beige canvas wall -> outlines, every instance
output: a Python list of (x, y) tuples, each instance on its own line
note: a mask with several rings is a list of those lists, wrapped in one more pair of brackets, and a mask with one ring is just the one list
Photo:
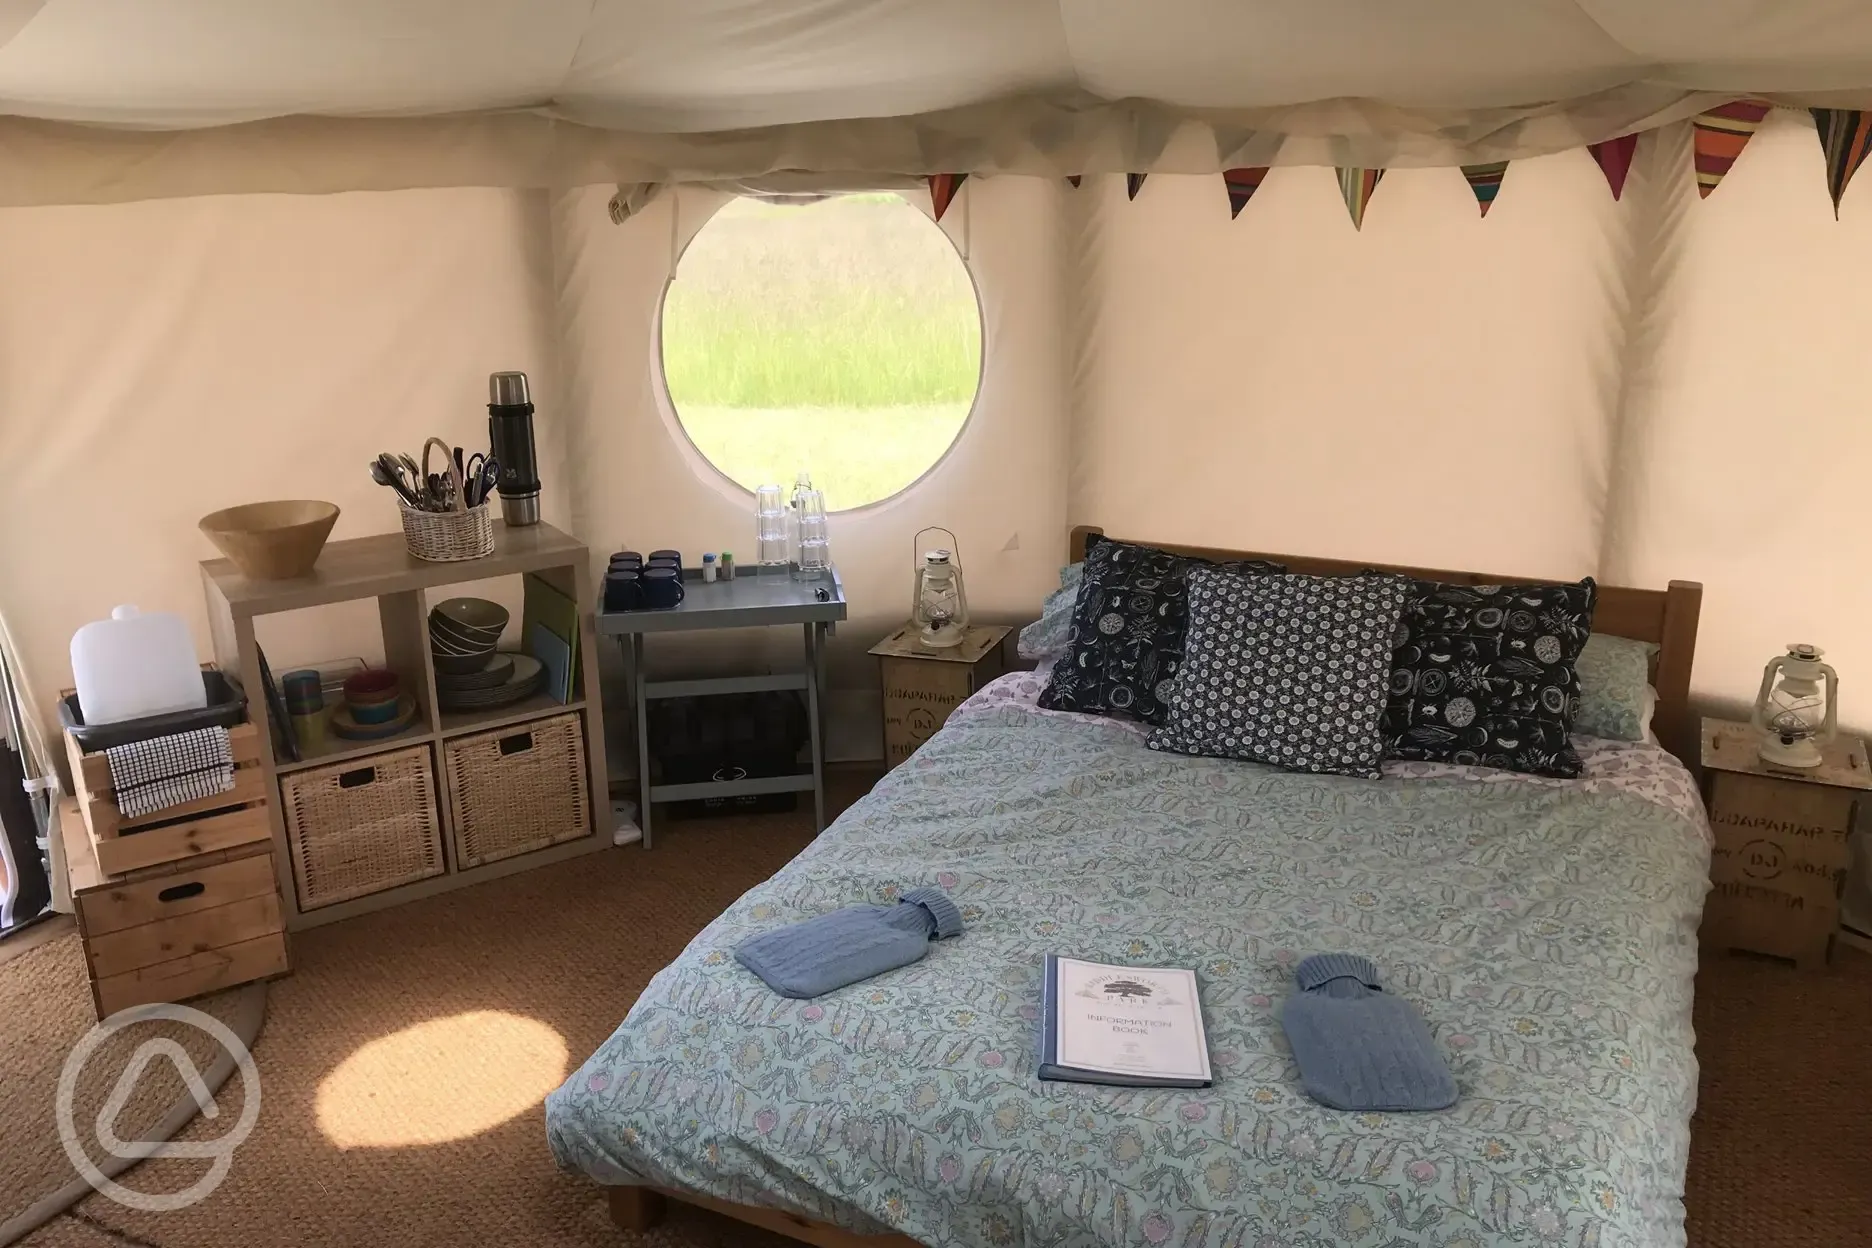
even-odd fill
[(1090, 319), (1078, 381), (1072, 514), (1116, 532), (1271, 550), (1576, 576), (1594, 570), (1618, 360), (1620, 215), (1583, 151), (1518, 163), (1486, 221), (1456, 170), (1395, 170), (1379, 184), (1361, 232), (1353, 230), (1331, 169), (1276, 169), (1234, 221), (1218, 178), (1152, 176), (1131, 203), (1117, 178), (1083, 187)]
[[(975, 414), (950, 457), (906, 496), (833, 519), (833, 546), (854, 606), (835, 643), (836, 726), (846, 755), (870, 747), (873, 671), (862, 651), (906, 612), (910, 533), (932, 521), (958, 530), (977, 612), (989, 619), (1026, 619), (1051, 583), (1069, 518), (1140, 536), (1655, 584), (1675, 575), (1705, 581), (1707, 596), (1696, 688), (1709, 699), (1747, 699), (1764, 658), (1789, 639), (1822, 643), (1840, 663), (1848, 720), (1872, 724), (1872, 649), (1858, 625), (1872, 606), (1855, 550), (1872, 447), (1859, 393), (1859, 344), (1872, 301), (1849, 277), (1872, 262), (1872, 192), (1858, 186), (1833, 222), (1811, 127), (1777, 115), (1710, 201), (1695, 198), (1684, 129), (1645, 138), (1622, 204), (1582, 151), (1516, 163), (1486, 221), (1454, 170), (1396, 170), (1379, 187), (1362, 232), (1353, 231), (1328, 170), (1277, 169), (1237, 221), (1216, 178), (1153, 175), (1133, 203), (1113, 176), (1071, 191), (1052, 179), (973, 179), (942, 224), (967, 252), (984, 302), (986, 374)], [(206, 510), (259, 497), (324, 496), (344, 507), (336, 537), (393, 530), (396, 511), (363, 468), (378, 449), (481, 437), (486, 372), (523, 367), (536, 380), (549, 516), (594, 546), (746, 547), (752, 510), (681, 438), (656, 376), (656, 316), (672, 259), (717, 201), (687, 191), (616, 227), (603, 210), (608, 187), (561, 194), (473, 190), (206, 199), (0, 212), (0, 432), (13, 520), (0, 551), (0, 595), (39, 692), (65, 683), (70, 631), (120, 602), (180, 611), (202, 628), (196, 561), (213, 553), (193, 524)], [(374, 621), (355, 612), (286, 621), (262, 637), (282, 663), (374, 651)], [(738, 638), (664, 654), (676, 666), (782, 660), (782, 639)]]
[[(380, 448), (419, 450), (428, 433), (469, 444), (485, 440), (486, 374), (524, 368), (534, 379), (547, 517), (592, 544), (596, 564), (617, 547), (752, 550), (752, 498), (706, 465), (681, 434), (658, 375), (656, 321), (674, 250), (704, 224), (720, 196), (682, 193), (621, 228), (606, 215), (607, 186), (563, 195), (469, 189), (308, 197), (262, 196), (0, 211), (0, 438), (16, 525), (0, 549), (0, 593), (30, 678), (44, 700), (68, 682), (70, 633), (120, 602), (183, 613), (209, 651), (197, 562), (216, 554), (195, 521), (218, 507), (264, 498), (323, 497), (343, 507), (334, 539), (396, 529), (392, 495), (369, 481), (365, 465)], [(1054, 581), (1064, 538), (1066, 407), (1058, 289), (1061, 264), (1058, 188), (1045, 180), (1008, 178), (974, 187), (944, 222), (969, 257), (982, 299), (987, 363), (975, 411), (949, 456), (905, 495), (831, 520), (833, 547), (853, 608), (832, 643), (836, 752), (877, 754), (875, 667), (863, 651), (908, 614), (912, 533), (942, 523), (960, 538), (972, 601), (982, 619), (1023, 620)], [(311, 611), (266, 621), (260, 639), (277, 669), (326, 658), (382, 655), (373, 609)], [(798, 636), (735, 633), (700, 646), (659, 646), (663, 667), (799, 662)], [(513, 600), (518, 586), (498, 583), (471, 591)]]
[(1076, 202), (1082, 293), (1069, 512), (1117, 533), (1234, 546), (1659, 586), (1674, 576), (1706, 585), (1695, 691), (1709, 702), (1734, 705), (1752, 700), (1763, 663), (1789, 640), (1821, 643), (1841, 668), (1843, 718), (1872, 727), (1872, 584), (1861, 572), (1872, 446), (1861, 365), (1872, 294), (1851, 276), (1872, 265), (1872, 187), (1855, 186), (1835, 223), (1812, 125), (1777, 113), (1711, 199), (1700, 202), (1691, 183), (1687, 126), (1646, 135), (1620, 204), (1584, 150), (1514, 163), (1486, 220), (1455, 170), (1398, 170), (1386, 176), (1355, 233), (1330, 170), (1277, 168), (1236, 221), (1215, 178), (1152, 176), (1133, 203), (1110, 178)]
[[(424, 436), (484, 441), (486, 373), (516, 367), (539, 379), (542, 405), (556, 402), (548, 207), (542, 192), (448, 190), (313, 197), (262, 196), (0, 211), (0, 462), (7, 464), (7, 536), (0, 544), (0, 595), (31, 682), (50, 710), (50, 694), (68, 683), (70, 633), (121, 603), (181, 613), (194, 625), (201, 653), (210, 654), (197, 561), (217, 554), (195, 523), (219, 507), (266, 498), (321, 497), (341, 506), (335, 539), (397, 529), (393, 497), (368, 479), (367, 462), (386, 447), (419, 452)], [(260, 638), (276, 665), (382, 652), (373, 608), (296, 613), (268, 621)], [(565, 458), (562, 425), (545, 423), (540, 442), (547, 475), (558, 475)], [(564, 498), (547, 496), (548, 518), (564, 520)]]

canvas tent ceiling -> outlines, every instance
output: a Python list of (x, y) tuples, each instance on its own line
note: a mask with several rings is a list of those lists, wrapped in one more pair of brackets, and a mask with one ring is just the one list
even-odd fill
[(1856, 104), (1872, 81), (1872, 6), (1853, 0), (1764, 5), (1755, 0), (1332, 0), (685, 0), (0, 0), (0, 153), (8, 157), (0, 203), (88, 201), (239, 190), (334, 190), (473, 183), (527, 185), (740, 178), (786, 169), (876, 172), (1207, 172), (1231, 163), (1430, 164), (1538, 155), (1674, 119), (1742, 93), (1790, 104)]

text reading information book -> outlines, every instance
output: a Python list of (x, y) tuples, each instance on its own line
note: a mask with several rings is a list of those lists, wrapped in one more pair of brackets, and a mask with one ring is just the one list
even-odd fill
[(1213, 1081), (1195, 973), (1188, 969), (1115, 966), (1050, 955), (1046, 956), (1039, 1071), (1040, 1079), (1133, 1086), (1206, 1087)]

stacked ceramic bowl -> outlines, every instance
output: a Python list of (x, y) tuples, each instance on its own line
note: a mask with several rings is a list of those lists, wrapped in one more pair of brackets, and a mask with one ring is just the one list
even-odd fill
[(438, 676), (463, 676), (478, 673), (486, 667), (510, 618), (508, 610), (496, 603), (476, 598), (454, 598), (439, 603), (429, 612), (428, 623), (431, 647)]
[(440, 710), (451, 712), (499, 708), (519, 702), (536, 693), (544, 674), (543, 665), (529, 655), (496, 652), (497, 643), (510, 618), (507, 610), (495, 602), (461, 597), (441, 602), (431, 611), (428, 622)]
[(397, 674), (386, 670), (366, 668), (348, 677), (344, 683), (344, 700), (331, 711), (329, 719), (331, 730), (340, 737), (355, 740), (372, 740), (393, 736), (409, 727), (417, 715), (417, 701), (412, 695), (403, 691)]

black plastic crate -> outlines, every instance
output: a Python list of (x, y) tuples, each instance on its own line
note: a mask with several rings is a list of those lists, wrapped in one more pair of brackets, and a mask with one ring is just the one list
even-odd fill
[[(807, 718), (799, 696), (790, 690), (743, 694), (706, 695), (655, 701), (648, 708), (651, 753), (659, 784), (685, 784), (810, 773), (798, 759), (809, 738)], [(668, 804), (671, 816), (679, 818), (790, 811), (798, 807), (798, 792), (688, 799)]]

